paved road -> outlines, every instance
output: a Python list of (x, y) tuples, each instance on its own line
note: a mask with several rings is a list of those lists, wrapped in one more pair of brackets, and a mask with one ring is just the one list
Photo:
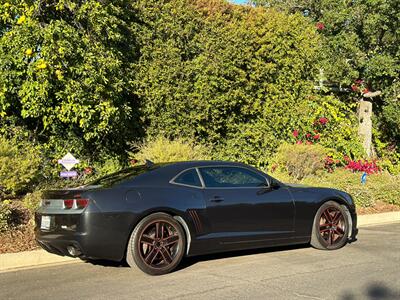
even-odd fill
[(181, 270), (168, 275), (156, 277), (148, 276), (135, 269), (104, 262), (98, 266), (88, 263), (73, 264), (4, 273), (0, 275), (0, 299), (157, 299), (331, 299), (400, 299), (400, 224), (361, 228), (357, 242), (336, 251), (321, 251), (306, 247), (291, 247), (209, 256), (187, 260)]

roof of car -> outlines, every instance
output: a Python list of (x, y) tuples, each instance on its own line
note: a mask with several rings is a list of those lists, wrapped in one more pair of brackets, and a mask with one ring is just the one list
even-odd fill
[[(171, 165), (179, 166), (192, 167), (210, 165), (244, 165), (241, 163), (228, 161), (214, 160), (195, 160), (191, 161), (181, 161), (165, 163), (166, 166)], [(161, 165), (163, 164), (162, 162)]]

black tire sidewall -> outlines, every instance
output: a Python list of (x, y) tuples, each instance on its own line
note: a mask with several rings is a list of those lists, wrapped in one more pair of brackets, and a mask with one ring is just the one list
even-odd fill
[[(317, 248), (322, 248), (328, 250), (335, 250), (340, 248), (344, 246), (347, 242), (350, 228), (349, 229), (350, 224), (347, 213), (346, 212), (342, 206), (338, 203), (334, 201), (328, 201), (322, 205), (318, 210), (315, 216), (313, 232), (314, 238), (316, 238), (320, 247)], [(330, 207), (334, 207), (339, 210), (342, 214), (344, 218), (345, 226), (345, 230), (344, 237), (339, 243), (332, 245), (327, 245), (325, 240), (322, 237), (319, 230), (319, 225), (321, 216), (325, 210)]]
[[(146, 273), (150, 275), (161, 275), (166, 274), (174, 270), (179, 264), (184, 255), (185, 251), (186, 239), (184, 231), (181, 225), (171, 216), (167, 214), (163, 213), (156, 213), (146, 217), (138, 223), (133, 232), (131, 236), (130, 241), (128, 244), (127, 255), (132, 255), (131, 258), (139, 269)], [(174, 226), (179, 236), (178, 247), (178, 252), (172, 263), (165, 267), (161, 268), (155, 268), (150, 266), (144, 262), (140, 253), (139, 246), (140, 237), (149, 224), (156, 221), (164, 221), (169, 223)]]

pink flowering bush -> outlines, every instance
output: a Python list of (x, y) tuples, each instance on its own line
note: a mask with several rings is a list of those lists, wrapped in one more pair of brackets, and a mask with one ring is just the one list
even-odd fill
[(354, 84), (351, 85), (351, 90), (354, 92), (361, 93), (362, 95), (366, 94), (370, 91), (369, 89), (365, 83), (362, 79), (358, 79), (356, 80), (355, 80)]
[(367, 160), (361, 161), (363, 160), (354, 161), (347, 157), (345, 157), (346, 164), (345, 168), (350, 170), (354, 172), (367, 172), (365, 173), (370, 174), (379, 173), (381, 170), (379, 166), (378, 166), (375, 160), (374, 160), (370, 162)]
[(325, 28), (325, 24), (322, 22), (317, 22), (316, 25), (316, 29), (320, 31), (324, 30)]
[(321, 117), (314, 121), (312, 133), (308, 132), (305, 132), (307, 133), (301, 135), (299, 130), (296, 129), (292, 131), (293, 136), (296, 140), (295, 144), (304, 144), (302, 143), (309, 145), (316, 143), (320, 140), (320, 136), (321, 137), (319, 132), (324, 130), (324, 128), (329, 121), (326, 117)]

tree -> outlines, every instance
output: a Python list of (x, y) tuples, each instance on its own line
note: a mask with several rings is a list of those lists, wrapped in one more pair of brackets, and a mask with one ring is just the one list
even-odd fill
[(321, 96), (314, 92), (313, 76), (318, 66), (316, 58), (320, 51), (318, 35), (314, 27), (300, 15), (288, 15), (274, 10), (237, 6), (218, 1), (137, 1), (139, 21), (145, 25), (140, 35), (141, 57), (137, 66), (137, 75), (133, 88), (144, 102), (142, 114), (146, 117), (147, 130), (151, 136), (162, 132), (167, 136), (187, 136), (212, 145), (215, 157), (244, 161), (258, 165), (266, 165), (281, 141), (292, 139), (292, 129), (302, 128), (303, 132), (310, 130), (315, 119), (327, 115), (331, 120), (332, 130), (338, 130), (324, 141), (329, 144), (340, 136), (341, 143), (336, 143), (338, 148), (348, 154), (360, 153), (352, 126), (354, 120), (346, 109), (334, 98)]
[(400, 144), (399, 127), (400, 112), (397, 108), (400, 88), (399, 80), (400, 76), (400, 2), (396, 0), (359, 0), (355, 1), (315, 0), (261, 0), (252, 2), (256, 5), (272, 7), (291, 13), (301, 14), (312, 21), (321, 35), (323, 48), (321, 60), (321, 67), (327, 80), (340, 86), (345, 87), (352, 91), (351, 97), (345, 96), (344, 101), (359, 100), (363, 94), (369, 91), (382, 91), (381, 96), (374, 98), (373, 102), (375, 111), (378, 117), (377, 122), (379, 128), (383, 133), (379, 136), (392, 148)]
[(30, 140), (44, 144), (51, 155), (69, 150), (89, 158), (97, 158), (102, 151), (122, 154), (126, 141), (140, 135), (138, 112), (138, 102), (129, 86), (129, 78), (133, 77), (131, 65), (138, 57), (138, 50), (134, 31), (135, 13), (130, 1), (65, 1), (1, 1), (0, 12), (0, 113), (3, 134), (9, 134), (13, 126), (20, 126), (29, 132)]

